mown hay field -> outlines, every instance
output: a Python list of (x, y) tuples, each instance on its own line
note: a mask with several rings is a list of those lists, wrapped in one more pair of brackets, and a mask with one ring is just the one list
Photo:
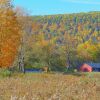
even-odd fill
[(28, 73), (26, 74), (14, 74), (13, 76), (9, 77), (0, 77), (0, 100), (100, 100), (100, 73), (92, 73), (77, 75), (79, 74), (70, 75), (72, 74), (63, 74), (55, 73), (51, 74), (41, 73)]

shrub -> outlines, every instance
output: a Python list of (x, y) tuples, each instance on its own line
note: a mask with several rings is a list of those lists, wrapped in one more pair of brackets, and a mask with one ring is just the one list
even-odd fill
[(10, 77), (11, 75), (11, 71), (10, 71), (7, 69), (0, 69), (0, 76), (3, 77)]

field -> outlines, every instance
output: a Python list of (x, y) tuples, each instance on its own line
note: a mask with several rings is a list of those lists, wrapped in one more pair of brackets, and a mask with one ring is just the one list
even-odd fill
[(0, 77), (0, 100), (100, 100), (100, 73), (96, 73), (78, 74), (68, 74), (50, 73), (49, 74), (43, 73), (29, 73), (25, 74), (14, 74), (13, 76), (9, 77)]

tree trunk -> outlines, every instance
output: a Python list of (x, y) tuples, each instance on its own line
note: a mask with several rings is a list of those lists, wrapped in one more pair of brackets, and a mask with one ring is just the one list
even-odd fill
[(19, 70), (20, 71), (24, 73), (25, 73), (24, 58), (24, 42), (22, 38), (22, 41), (20, 42), (22, 42), (19, 55), (18, 61), (19, 63), (18, 62), (19, 66), (18, 64)]

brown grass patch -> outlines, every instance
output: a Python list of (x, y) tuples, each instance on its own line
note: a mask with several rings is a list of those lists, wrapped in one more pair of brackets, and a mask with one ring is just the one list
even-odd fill
[(1, 78), (0, 81), (0, 100), (11, 100), (11, 97), (15, 97), (17, 98), (16, 100), (51, 100), (99, 100), (100, 98), (99, 94), (100, 94), (100, 75), (99, 73), (96, 78), (96, 75), (97, 74), (90, 76), (92, 75), (80, 76), (80, 77), (73, 75), (54, 74), (46, 74), (42, 73), (44, 74), (24, 74), (26, 75), (21, 74), (17, 74), (9, 78)]

